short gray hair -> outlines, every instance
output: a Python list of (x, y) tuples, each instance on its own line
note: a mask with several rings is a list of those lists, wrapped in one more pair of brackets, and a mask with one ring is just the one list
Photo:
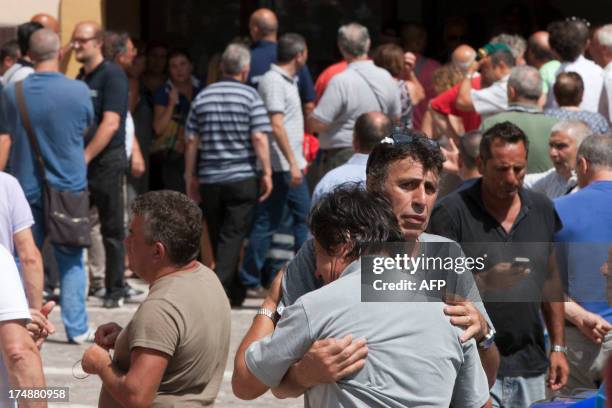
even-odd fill
[(561, 132), (566, 134), (575, 141), (577, 146), (578, 146), (589, 136), (593, 134), (592, 129), (588, 125), (588, 124), (580, 120), (561, 120), (553, 125), (551, 129), (551, 135), (555, 133), (561, 133)]
[(608, 24), (601, 27), (597, 30), (595, 34), (600, 45), (612, 51), (612, 24)]
[(198, 205), (184, 194), (168, 190), (148, 192), (137, 197), (131, 205), (131, 211), (132, 217), (139, 216), (143, 217), (143, 230), (145, 240), (149, 243), (161, 242), (165, 246), (168, 258), (175, 266), (183, 266), (197, 258), (200, 250), (200, 240), (202, 228), (202, 213)]
[(36, 63), (42, 62), (58, 58), (57, 57), (60, 49), (60, 40), (58, 35), (51, 29), (44, 28), (36, 31), (31, 35), (29, 43), (29, 53), (32, 59)]
[(542, 94), (542, 79), (539, 72), (536, 68), (525, 65), (517, 66), (512, 69), (508, 82), (508, 87), (513, 88), (518, 96), (527, 99), (537, 101)]
[(580, 145), (577, 155), (577, 159), (584, 157), (592, 166), (612, 170), (612, 137), (605, 135), (590, 135)]
[(492, 38), (490, 41), (491, 44), (499, 43), (507, 45), (509, 47), (514, 58), (517, 60), (525, 54), (527, 46), (527, 42), (522, 36), (518, 35), (514, 35), (503, 33)]
[(110, 61), (115, 62), (116, 58), (120, 55), (126, 53), (128, 50), (128, 42), (130, 38), (129, 34), (126, 32), (104, 31), (103, 47), (102, 49), (104, 58)]
[(231, 75), (236, 75), (240, 73), (250, 64), (251, 58), (249, 49), (245, 45), (237, 43), (230, 43), (221, 56), (221, 66), (223, 73)]
[(357, 57), (367, 54), (370, 46), (370, 38), (368, 30), (365, 26), (357, 23), (350, 23), (339, 27), (337, 39), (339, 48), (344, 52), (352, 56)]

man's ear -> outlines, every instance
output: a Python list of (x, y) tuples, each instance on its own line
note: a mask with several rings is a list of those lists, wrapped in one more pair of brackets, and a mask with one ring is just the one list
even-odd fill
[(516, 91), (512, 86), (508, 85), (507, 88), (508, 100), (510, 101), (514, 101), (516, 96)]
[(159, 261), (163, 259), (166, 256), (167, 250), (163, 243), (159, 242), (155, 242), (152, 256), (153, 256), (154, 260)]

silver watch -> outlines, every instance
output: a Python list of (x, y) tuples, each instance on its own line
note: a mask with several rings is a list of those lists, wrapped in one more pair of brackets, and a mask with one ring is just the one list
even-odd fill
[(556, 345), (552, 345), (551, 350), (551, 352), (560, 352), (566, 354), (567, 354), (568, 349), (567, 346)]
[(494, 343), (495, 335), (495, 331), (493, 328), (489, 328), (489, 330), (487, 334), (478, 342), (478, 348), (481, 349), (489, 349)]
[(276, 324), (279, 318), (279, 316), (277, 312), (270, 309), (264, 308), (259, 308), (256, 313), (256, 317), (258, 315), (262, 315), (267, 317), (271, 319), (274, 324)]

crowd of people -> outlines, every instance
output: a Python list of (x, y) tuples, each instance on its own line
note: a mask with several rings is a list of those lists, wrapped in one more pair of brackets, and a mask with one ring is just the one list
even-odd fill
[[(231, 307), (240, 307), (247, 296), (264, 299), (235, 355), (231, 389), (239, 399), (255, 399), (269, 390), (278, 398), (304, 397), (305, 406), (383, 406), (526, 407), (555, 393), (600, 387), (612, 344), (612, 310), (606, 294), (606, 280), (612, 276), (612, 24), (595, 27), (576, 17), (556, 21), (525, 39), (515, 34), (498, 34), (477, 50), (466, 44), (455, 44), (445, 65), (423, 56), (425, 31), (419, 24), (406, 24), (397, 40), (373, 46), (368, 28), (356, 22), (338, 27), (337, 44), (342, 60), (326, 68), (314, 82), (308, 68), (308, 44), (302, 34), (279, 34), (277, 17), (270, 9), (257, 9), (249, 19), (250, 45), (238, 39), (212, 60), (206, 83), (195, 77), (190, 52), (153, 42), (144, 47), (125, 33), (105, 31), (95, 21), (77, 23), (67, 46), (61, 45), (57, 20), (40, 14), (18, 27), (17, 38), (0, 47), (0, 260), (4, 273), (0, 293), (0, 356), (9, 380), (0, 382), (0, 408), (8, 404), (7, 388), (43, 387), (45, 381), (38, 347), (56, 330), (47, 318), (57, 301), (69, 343), (93, 343), (82, 356), (82, 369), (101, 378), (100, 406), (212, 406), (220, 388), (229, 351)], [(442, 302), (363, 302), (364, 257), (389, 253), (388, 243), (400, 243), (404, 253), (417, 257), (431, 243), (461, 244), (463, 256), (487, 258), (486, 269), (456, 275)], [(101, 297), (105, 308), (120, 308), (126, 300), (141, 302), (126, 328), (112, 322), (91, 328), (86, 307), (87, 295)], [(76, 80), (61, 74), (59, 61), (71, 51), (81, 67)], [(280, 236), (287, 236), (288, 263), (269, 262)], [(146, 294), (125, 283), (132, 272), (150, 286)]]

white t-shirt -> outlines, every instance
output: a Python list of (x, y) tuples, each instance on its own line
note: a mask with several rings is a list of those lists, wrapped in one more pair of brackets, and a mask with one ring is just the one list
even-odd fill
[(131, 114), (128, 110), (126, 117), (125, 128), (125, 135), (126, 139), (125, 140), (126, 156), (128, 160), (131, 158), (135, 135), (135, 128), (133, 119)]
[(471, 90), (471, 96), (474, 108), (477, 113), (480, 114), (483, 120), (488, 117), (507, 110), (508, 106), (507, 86), (509, 75), (508, 75), (495, 82), (489, 87), (478, 90)]
[[(601, 96), (603, 85), (603, 70), (597, 64), (581, 55), (573, 62), (563, 62), (555, 75), (557, 76), (561, 73), (572, 72), (578, 73), (581, 77), (584, 83), (584, 93), (582, 101), (579, 106), (582, 110), (586, 110), (592, 112), (598, 112), (599, 108), (599, 101)], [(554, 108), (558, 107), (554, 95), (552, 86), (549, 91), (545, 108)]]
[[(30, 320), (30, 315), (26, 298), (20, 277), (13, 257), (6, 247), (0, 245), (0, 274), (2, 277), (2, 283), (0, 286), (0, 321), (21, 320)], [(14, 407), (14, 405), (8, 398), (8, 391), (9, 387), (6, 369), (0, 353), (0, 408)]]

